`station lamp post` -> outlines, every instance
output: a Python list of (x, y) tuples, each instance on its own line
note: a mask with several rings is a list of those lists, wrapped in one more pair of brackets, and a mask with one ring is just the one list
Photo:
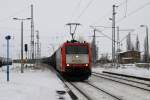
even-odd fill
[(146, 25), (140, 25), (140, 27), (145, 27), (146, 29), (146, 56), (145, 54), (146, 58), (147, 59), (145, 59), (148, 64), (149, 60), (149, 47), (148, 34), (148, 26)]
[(24, 67), (23, 60), (23, 22), (26, 20), (31, 20), (31, 18), (23, 18), (25, 19), (19, 18), (14, 18), (12, 19), (21, 21), (21, 73), (23, 73), (23, 65)]
[(9, 41), (11, 38), (10, 34), (9, 36), (8, 34), (5, 38), (7, 41), (7, 82), (9, 82)]

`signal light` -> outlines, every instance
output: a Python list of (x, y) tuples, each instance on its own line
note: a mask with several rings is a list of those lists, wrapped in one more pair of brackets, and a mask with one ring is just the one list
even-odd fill
[(25, 52), (29, 51), (28, 50), (28, 46), (29, 45), (25, 44)]

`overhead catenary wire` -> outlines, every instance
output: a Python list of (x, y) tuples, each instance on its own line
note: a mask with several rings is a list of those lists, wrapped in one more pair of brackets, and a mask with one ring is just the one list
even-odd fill
[[(116, 23), (122, 22), (121, 21), (130, 16), (134, 14), (147, 6), (150, 5), (150, 1), (146, 3), (133, 11), (128, 14), (127, 15), (127, 11), (125, 12), (126, 14), (125, 16), (118, 20), (117, 19)], [(119, 7), (125, 3), (126, 3), (126, 8), (127, 6), (127, 2), (129, 1), (126, 0), (120, 4), (119, 3)], [(127, 8), (125, 9), (127, 10)]]
[(94, 25), (100, 22), (112, 12), (110, 9), (105, 15), (99, 18), (97, 18), (99, 19), (95, 21), (91, 24)]
[(77, 10), (79, 9), (82, 2), (82, 0), (79, 0), (72, 13), (71, 17), (71, 21), (73, 21), (73, 18)]
[[(91, 24), (94, 25), (100, 22), (106, 17), (111, 14), (112, 10), (111, 8), (105, 15), (99, 18), (97, 18), (99, 19), (95, 21)], [(127, 11), (127, 0), (125, 0), (119, 4), (115, 4), (119, 7), (120, 7), (124, 5), (125, 4), (126, 4), (126, 8), (124, 9), (126, 9), (125, 14)]]
[[(20, 31), (20, 28), (10, 27), (0, 27), (1, 30), (11, 30), (16, 31)], [(30, 31), (30, 29), (24, 29), (24, 31)]]
[(128, 5), (128, 0), (124, 0), (126, 1), (125, 13), (124, 17), (128, 16), (127, 15)]
[(116, 23), (118, 23), (122, 21), (126, 18), (134, 14), (141, 10), (147, 6), (150, 5), (150, 1), (146, 3), (133, 11), (126, 15), (126, 17), (125, 16), (116, 21)]
[(124, 17), (116, 21), (116, 23), (118, 23), (125, 19), (125, 18), (130, 16), (134, 14), (147, 6), (150, 5), (150, 2), (148, 2), (138, 8), (131, 12), (127, 15), (127, 2), (129, 1), (125, 0), (124, 2), (119, 5), (120, 6), (124, 4), (125, 2), (126, 4), (126, 13), (125, 11), (126, 15)]
[[(113, 39), (101, 31), (97, 29), (92, 26), (89, 26), (93, 29), (94, 29), (101, 34), (110, 40), (111, 40)], [(116, 42), (115, 40), (114, 42)]]
[(12, 17), (16, 17), (14, 16), (24, 13), (27, 9), (28, 8), (30, 7), (28, 6), (29, 7), (25, 7), (18, 11), (7, 17), (0, 19), (0, 22), (5, 22), (3, 21), (10, 20)]
[(92, 3), (94, 0), (90, 0), (86, 6), (77, 17), (76, 20), (76, 21), (80, 19), (81, 17), (86, 11)]
[(127, 0), (124, 0), (124, 1), (117, 5), (118, 6), (120, 7), (121, 6), (125, 4), (126, 4)]
[[(85, 8), (84, 8), (80, 14), (76, 19), (75, 21), (78, 21), (88, 8), (92, 3), (94, 0), (93, 0), (89, 1), (89, 2)], [(99, 22), (100, 19), (101, 20), (107, 16), (112, 12), (112, 10), (108, 10), (110, 11), (108, 12), (103, 16), (100, 18), (99, 17), (99, 20), (95, 21), (91, 24), (94, 25)], [(118, 7), (119, 7), (125, 4), (126, 2), (126, 0), (125, 0), (119, 4)]]

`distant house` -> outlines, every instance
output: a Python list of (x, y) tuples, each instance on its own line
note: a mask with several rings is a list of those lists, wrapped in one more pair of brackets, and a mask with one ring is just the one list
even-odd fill
[(123, 64), (133, 63), (138, 62), (140, 61), (141, 57), (140, 52), (138, 51), (130, 50), (132, 51), (120, 52), (118, 56), (119, 58), (119, 62)]

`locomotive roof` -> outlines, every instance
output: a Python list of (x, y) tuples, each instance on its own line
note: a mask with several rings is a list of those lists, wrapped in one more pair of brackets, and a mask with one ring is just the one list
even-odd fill
[(77, 41), (71, 42), (73, 41), (68, 41), (63, 44), (65, 45), (72, 45), (74, 44), (77, 45), (75, 44), (79, 45), (77, 44), (83, 45), (87, 45), (88, 43), (84, 41), (82, 42)]

